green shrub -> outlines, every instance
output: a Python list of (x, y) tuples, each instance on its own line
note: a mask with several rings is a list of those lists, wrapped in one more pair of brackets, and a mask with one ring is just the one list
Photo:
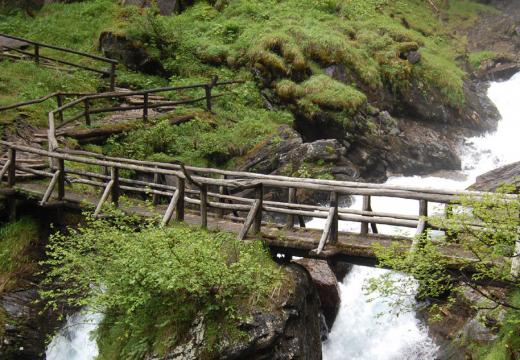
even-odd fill
[[(260, 241), (237, 241), (231, 233), (203, 231), (180, 225), (158, 229), (153, 223), (134, 228), (139, 219), (121, 218), (111, 221), (89, 219), (86, 226), (70, 229), (67, 234), (56, 233), (49, 239), (48, 254), (49, 258), (44, 264), (50, 268), (47, 282), (59, 288), (42, 294), (54, 301), (65, 298), (72, 305), (89, 307), (106, 315), (98, 331), (97, 338), (102, 358), (113, 359), (137, 359), (150, 352), (161, 354), (182, 339), (195, 317), (203, 315), (207, 327), (217, 323), (222, 325), (222, 336), (228, 336), (233, 333), (241, 310), (261, 305), (269, 306), (268, 300), (274, 289), (281, 285), (284, 274), (270, 258), (269, 254)], [(214, 350), (209, 343), (209, 351)]]

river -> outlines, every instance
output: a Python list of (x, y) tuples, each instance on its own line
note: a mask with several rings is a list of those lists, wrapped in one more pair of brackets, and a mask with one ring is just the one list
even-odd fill
[[(383, 300), (369, 301), (363, 290), (363, 286), (367, 279), (378, 275), (387, 270), (355, 266), (340, 284), (341, 306), (328, 340), (323, 345), (324, 360), (422, 360), (435, 359), (438, 347), (428, 336), (428, 330), (413, 313), (395, 314)], [(519, 116), (520, 112), (520, 73), (507, 81), (491, 83), (488, 94), (499, 110), (502, 118), (497, 127), (497, 131), (483, 136), (466, 139), (461, 150), (462, 158), (462, 170), (438, 173), (423, 177), (390, 177), (386, 184), (399, 185), (420, 185), (426, 187), (464, 189), (475, 181), (476, 176), (502, 165), (520, 160), (520, 152), (517, 145), (520, 128)], [(94, 360), (98, 353), (97, 346), (89, 335), (100, 319), (100, 315), (76, 314), (68, 318), (66, 326), (54, 338), (48, 347), (46, 354), (47, 360)], [(418, 214), (418, 202), (411, 200), (399, 200), (381, 197), (372, 199), (373, 211), (390, 212), (398, 206), (400, 213)], [(341, 221), (340, 229), (359, 229), (359, 225)], [(392, 233), (396, 231), (392, 226), (379, 226), (380, 232)], [(322, 221), (314, 219), (308, 226), (322, 227)], [(360, 198), (355, 198), (352, 207), (360, 209), (361, 203)], [(429, 211), (436, 211), (435, 207), (431, 207)], [(408, 301), (414, 301), (412, 296)], [(399, 274), (393, 276), (405, 276)]]

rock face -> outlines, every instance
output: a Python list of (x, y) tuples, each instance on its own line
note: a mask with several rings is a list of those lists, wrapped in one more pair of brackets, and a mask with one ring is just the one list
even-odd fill
[(116, 59), (131, 69), (153, 75), (166, 76), (166, 72), (159, 60), (148, 54), (143, 45), (137, 42), (133, 42), (129, 40), (124, 36), (119, 35), (112, 32), (104, 32), (100, 34), (99, 47), (105, 56)]
[(0, 317), (4, 313), (6, 322), (3, 329), (0, 330), (0, 359), (5, 360), (30, 360), (45, 359), (45, 355), (46, 335), (52, 333), (58, 324), (55, 317), (48, 313), (40, 314), (41, 308), (35, 301), (39, 299), (36, 288), (30, 288), (26, 289), (20, 289), (0, 295)]
[(520, 190), (520, 162), (514, 162), (516, 163), (509, 164), (488, 172), (477, 177), (476, 182), (468, 188), (471, 190), (486, 191), (495, 191), (501, 185), (505, 184), (509, 184), (514, 185), (516, 189), (517, 194)]
[[(226, 360), (242, 359), (255, 360), (321, 360), (320, 319), (319, 313), (320, 301), (309, 275), (306, 270), (297, 265), (289, 265), (287, 268), (294, 285), (287, 294), (280, 311), (274, 312), (263, 312), (259, 311), (251, 314), (250, 318), (242, 323), (240, 327), (246, 334), (246, 339), (231, 343), (220, 343), (217, 352), (212, 358)], [(195, 360), (200, 359), (204, 349), (203, 318), (198, 317), (194, 322), (186, 340), (160, 359), (165, 360)], [(146, 359), (158, 359), (151, 356)]]
[(309, 273), (316, 288), (320, 299), (322, 310), (329, 330), (331, 329), (339, 310), (341, 300), (340, 297), (338, 283), (335, 275), (325, 260), (306, 259), (295, 260), (296, 263), (303, 266)]

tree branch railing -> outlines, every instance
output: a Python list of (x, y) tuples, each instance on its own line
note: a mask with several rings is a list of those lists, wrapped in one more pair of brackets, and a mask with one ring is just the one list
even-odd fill
[[(109, 89), (114, 92), (115, 88), (116, 78), (116, 68), (118, 61), (116, 60), (83, 52), (43, 43), (3, 33), (0, 33), (0, 37), (12, 39), (26, 44), (33, 47), (33, 51), (31, 52), (23, 50), (19, 48), (3, 45), (0, 48), (16, 52), (28, 56), (36, 62), (34, 63), (39, 63), (43, 60), (46, 60), (97, 73), (109, 78), (110, 84)], [(88, 59), (108, 65), (109, 69), (101, 69), (76, 63), (59, 58), (55, 58), (42, 54), (41, 49), (50, 49), (61, 53), (77, 55)]]

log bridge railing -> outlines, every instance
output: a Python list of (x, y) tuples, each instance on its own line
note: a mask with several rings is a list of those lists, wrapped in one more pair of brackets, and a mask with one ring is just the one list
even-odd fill
[[(83, 52), (47, 44), (7, 34), (0, 33), (0, 37), (7, 38), (22, 42), (28, 46), (32, 46), (32, 53), (27, 49), (22, 49), (4, 44), (0, 46), (0, 50), (4, 49), (16, 52), (29, 57), (31, 59), (36, 63), (40, 63), (43, 60), (51, 61), (57, 63), (62, 64), (100, 74), (109, 78), (110, 85), (109, 86), (110, 91), (114, 91), (116, 82), (116, 68), (118, 61), (116, 60)], [(109, 69), (102, 69), (58, 58), (42, 54), (42, 49), (50, 49), (62, 54), (72, 54), (103, 64), (108, 65)]]
[[(190, 104), (204, 102), (206, 111), (212, 112), (213, 107), (213, 99), (221, 97), (224, 93), (212, 94), (213, 88), (222, 87), (228, 85), (242, 83), (244, 82), (239, 80), (219, 81), (217, 77), (214, 77), (208, 83), (166, 87), (135, 91), (113, 92), (93, 94), (87, 94), (65, 104), (58, 102), (58, 107), (47, 114), (49, 127), (48, 132), (49, 150), (55, 150), (58, 146), (56, 135), (57, 130), (74, 121), (83, 118), (86, 126), (92, 126), (92, 121), (91, 116), (96, 114), (116, 112), (136, 110), (142, 110), (142, 119), (144, 122), (148, 121), (150, 109), (166, 111), (171, 110), (180, 105)], [(195, 89), (204, 89), (204, 96), (193, 98), (185, 98), (177, 100), (167, 100), (156, 95)], [(95, 102), (99, 102), (125, 99), (126, 98), (137, 98), (142, 99), (130, 105), (122, 106), (117, 104), (103, 107), (94, 107)], [(79, 106), (80, 110), (68, 118), (65, 118), (64, 111), (77, 109)]]
[[(199, 214), (201, 227), (208, 227), (209, 212), (215, 219), (224, 218), (244, 223), (237, 237), (243, 240), (250, 233), (259, 234), (264, 225), (263, 218), (266, 213), (284, 215), (287, 220), (286, 224), (269, 224), (269, 226), (284, 226), (289, 230), (295, 227), (295, 216), (327, 219), (318, 246), (313, 252), (317, 255), (323, 252), (327, 244), (333, 244), (338, 241), (339, 221), (361, 222), (361, 234), (377, 233), (377, 225), (382, 224), (416, 229), (417, 233), (426, 232), (429, 226), (426, 222), (428, 203), (456, 204), (461, 196), (481, 196), (486, 193), (471, 191), (457, 191), (315, 179), (307, 179), (205, 168), (110, 157), (83, 151), (66, 150), (48, 151), (6, 142), (0, 142), (8, 151), (8, 159), (0, 169), (0, 180), (6, 179), (8, 188), (14, 188), (17, 181), (16, 172), (24, 172), (50, 179), (40, 203), (43, 207), (48, 204), (55, 191), (55, 203), (66, 201), (66, 191), (74, 192), (74, 184), (80, 184), (103, 190), (94, 212), (97, 216), (103, 211), (103, 205), (110, 200), (117, 208), (121, 194), (126, 193), (150, 197), (154, 205), (158, 205), (163, 198), (168, 203), (160, 224), (165, 227), (172, 219), (183, 221), (187, 207)], [(374, 196), (410, 199), (419, 201), (419, 213), (415, 215), (372, 211), (370, 202)], [(50, 168), (46, 170), (37, 170), (17, 163), (17, 154), (25, 152), (47, 157), (53, 160)], [(297, 191), (314, 192), (326, 192), (330, 194), (330, 202), (327, 206), (296, 203)], [(363, 195), (363, 210), (357, 210), (339, 207), (338, 197), (347, 195)], [(266, 200), (264, 194), (268, 191), (281, 189), (288, 197), (287, 201)], [(147, 174), (149, 180), (136, 180), (134, 176), (122, 176), (129, 172)], [(167, 185), (160, 181), (161, 177), (176, 178), (176, 186)], [(85, 171), (86, 165), (97, 170)], [(412, 244), (412, 251), (417, 244)]]

